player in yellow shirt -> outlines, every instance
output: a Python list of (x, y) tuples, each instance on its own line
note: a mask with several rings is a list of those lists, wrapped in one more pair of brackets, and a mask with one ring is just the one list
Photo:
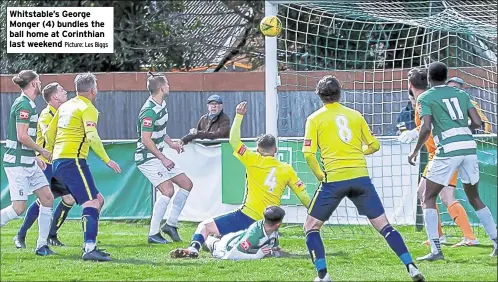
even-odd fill
[[(55, 211), (48, 238), (48, 244), (56, 246), (65, 246), (58, 238), (57, 232), (64, 222), (74, 202), (73, 198), (65, 185), (52, 178), (52, 165), (50, 161), (40, 155), (38, 156), (46, 166), (43, 171), (49, 183), (51, 191), (55, 198), (61, 197), (62, 198)], [(41, 111), (37, 124), (36, 137), (36, 144), (46, 149), (46, 143), (43, 135), (60, 105), (67, 101), (67, 93), (59, 83), (53, 82), (45, 86), (42, 91), (43, 98), (47, 103), (47, 107)], [(40, 202), (36, 199), (27, 210), (24, 220), (14, 240), (16, 248), (26, 248), (25, 240), (27, 232), (36, 220), (38, 216), (40, 208)]]
[(98, 225), (99, 213), (105, 200), (97, 189), (86, 161), (90, 147), (105, 163), (117, 173), (121, 172), (120, 167), (108, 157), (97, 131), (98, 111), (92, 103), (97, 94), (97, 81), (95, 76), (90, 73), (76, 75), (75, 82), (76, 96), (60, 106), (50, 124), (45, 136), (48, 147), (53, 147), (53, 177), (67, 186), (74, 198), (77, 204), (82, 206), (82, 223), (84, 235), (84, 246), (82, 258), (86, 260), (92, 260), (107, 261), (111, 260), (110, 255), (96, 248), (96, 239), (98, 231)]
[[(344, 197), (348, 197), (356, 206), (360, 215), (366, 216), (377, 231), (381, 233), (391, 248), (405, 265), (409, 274), (414, 281), (423, 281), (424, 278), (413, 262), (410, 254), (400, 234), (389, 224), (381, 201), (369, 176), (365, 155), (373, 154), (380, 149), (380, 143), (372, 134), (364, 118), (359, 112), (344, 106), (340, 104), (341, 92), (340, 84), (336, 78), (331, 76), (325, 76), (317, 83), (316, 92), (325, 105), (307, 118), (304, 141), (302, 150), (308, 165), (316, 177), (321, 183), (314, 196), (308, 210), (308, 215), (304, 227), (306, 234), (306, 244), (319, 276), (314, 281), (331, 281), (327, 270), (324, 247), (319, 231), (325, 221), (327, 221)], [(322, 171), (316, 157), (316, 149), (320, 149), (324, 170)]]
[(243, 117), (247, 110), (247, 102), (241, 102), (236, 109), (237, 113), (230, 132), (230, 143), (234, 151), (234, 155), (246, 168), (246, 192), (243, 205), (235, 211), (201, 222), (192, 238), (189, 248), (173, 250), (170, 254), (172, 258), (179, 258), (186, 257), (197, 258), (200, 249), (209, 235), (224, 235), (246, 229), (253, 223), (263, 218), (264, 210), (269, 206), (279, 206), (283, 193), (288, 185), (304, 206), (308, 207), (310, 200), (304, 185), (291, 165), (279, 161), (275, 156), (277, 149), (276, 138), (268, 133), (257, 138), (257, 153), (250, 150), (240, 139), (240, 128)]

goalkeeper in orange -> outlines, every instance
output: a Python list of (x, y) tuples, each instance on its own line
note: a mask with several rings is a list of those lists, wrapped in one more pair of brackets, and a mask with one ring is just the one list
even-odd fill
[[(473, 233), (467, 214), (463, 206), (455, 199), (455, 194), (458, 172), (455, 171), (448, 186), (444, 188), (439, 195), (442, 202), (447, 209), (449, 214), (461, 230), (464, 237), (461, 241), (453, 245), (453, 247), (470, 246), (474, 246), (480, 244)], [(427, 75), (426, 71), (418, 68), (413, 68), (408, 72), (409, 94), (414, 97), (415, 102), (419, 95), (426, 91), (428, 84)], [(425, 190), (426, 182), (425, 176), (427, 172), (430, 163), (435, 155), (436, 147), (432, 134), (425, 145), (429, 154), (428, 158), (429, 162), (426, 166), (422, 175), (422, 178), (419, 184), (418, 197), (422, 201)], [(413, 130), (405, 131), (397, 138), (401, 143), (410, 143), (418, 138), (421, 122), (418, 107), (413, 107), (417, 109), (415, 112), (415, 122), (417, 127)], [(441, 244), (447, 243), (446, 237), (443, 233), (438, 209), (438, 230)], [(476, 107), (480, 116), (483, 116), (482, 112)], [(428, 240), (423, 243), (429, 245)]]

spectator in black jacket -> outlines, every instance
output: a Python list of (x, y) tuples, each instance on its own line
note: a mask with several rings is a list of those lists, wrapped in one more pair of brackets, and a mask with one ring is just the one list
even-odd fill
[(189, 134), (180, 139), (185, 144), (190, 142), (194, 139), (209, 139), (228, 138), (230, 130), (230, 118), (223, 111), (223, 101), (219, 95), (211, 95), (207, 101), (207, 107), (208, 113), (202, 116), (198, 122), (197, 127), (190, 129)]

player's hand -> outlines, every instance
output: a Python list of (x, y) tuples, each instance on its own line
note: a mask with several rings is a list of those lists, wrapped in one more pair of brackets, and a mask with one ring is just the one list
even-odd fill
[(414, 130), (408, 130), (404, 131), (398, 136), (398, 140), (399, 142), (407, 144), (412, 142), (417, 139), (419, 135), (419, 131), (416, 129), (412, 129)]
[(106, 165), (112, 169), (113, 169), (115, 173), (121, 173), (121, 170), (118, 164), (112, 160), (110, 160)]
[(247, 111), (247, 103), (248, 102), (244, 101), (240, 103), (239, 103), (236, 108), (236, 113), (241, 115), (245, 115), (245, 114)]
[(169, 159), (167, 158), (165, 158), (161, 161), (165, 168), (169, 171), (175, 167), (175, 163)]
[(38, 166), (43, 170), (45, 170), (47, 166), (45, 162), (44, 162), (38, 157), (35, 158), (35, 159)]
[(184, 152), (184, 150), (183, 143), (181, 142), (174, 142), (169, 145), (170, 147), (171, 148), (177, 151), (178, 153), (179, 154), (183, 152)]
[(263, 256), (263, 257), (268, 255), (271, 254), (271, 248), (265, 247), (260, 248), (257, 252), (259, 255)]
[(52, 155), (48, 150), (44, 149), (42, 149), (42, 151), (40, 153), (41, 157), (42, 156), (50, 162), (52, 159)]
[(418, 151), (414, 152), (411, 153), (408, 157), (408, 161), (411, 165), (415, 166), (416, 164), (416, 160), (419, 153)]

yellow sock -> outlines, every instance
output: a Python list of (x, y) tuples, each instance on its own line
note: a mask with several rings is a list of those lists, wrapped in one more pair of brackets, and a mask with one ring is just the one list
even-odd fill
[(475, 239), (472, 229), (469, 222), (467, 214), (465, 210), (461, 204), (457, 201), (453, 202), (448, 208), (448, 212), (452, 218), (459, 227), (466, 238), (473, 240)]
[(443, 236), (442, 223), (441, 225), (440, 213), (437, 202), (436, 204), (436, 208), (438, 216), (438, 229), (439, 237), (442, 237)]

